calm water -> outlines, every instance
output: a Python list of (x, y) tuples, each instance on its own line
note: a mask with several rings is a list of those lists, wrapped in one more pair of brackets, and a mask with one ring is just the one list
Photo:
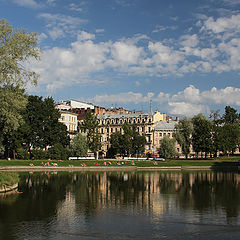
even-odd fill
[(236, 172), (179, 172), (116, 172), (40, 173), (20, 173), (19, 191), (23, 194), (5, 195), (0, 195), (0, 239), (6, 240), (11, 239), (55, 239), (158, 239), (240, 239), (240, 174)]

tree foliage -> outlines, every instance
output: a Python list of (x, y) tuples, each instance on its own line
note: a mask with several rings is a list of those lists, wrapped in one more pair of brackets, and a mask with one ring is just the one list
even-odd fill
[(37, 33), (28, 33), (24, 30), (14, 29), (6, 20), (2, 19), (0, 21), (0, 75), (0, 85), (12, 85), (23, 87), (28, 81), (36, 85), (37, 84), (38, 74), (35, 72), (28, 69), (24, 66), (24, 62), (25, 62), (33, 58), (39, 61), (40, 49), (37, 45), (38, 41), (37, 37)]
[(88, 149), (87, 140), (86, 136), (84, 136), (80, 133), (78, 133), (72, 140), (70, 144), (71, 157), (72, 156), (78, 156), (82, 157), (87, 156)]
[(126, 155), (124, 154), (131, 155), (138, 154), (144, 152), (146, 143), (146, 139), (144, 135), (141, 136), (137, 131), (137, 129), (135, 125), (130, 125), (126, 123), (124, 123), (122, 127), (123, 131), (123, 134), (119, 132), (116, 132), (111, 135), (110, 142), (111, 146), (108, 152), (108, 155), (113, 156), (117, 154)]
[(18, 129), (18, 128), (23, 121), (22, 115), (22, 111), (24, 110), (27, 103), (27, 98), (23, 90), (18, 87), (19, 86), (15, 87), (12, 85), (7, 85), (1, 88), (0, 89), (0, 132), (3, 134), (9, 134)]
[(193, 126), (191, 120), (190, 120), (185, 117), (181, 120), (179, 120), (179, 123), (175, 125), (175, 128), (176, 132), (174, 133), (174, 137), (180, 145), (183, 153), (186, 157), (187, 159), (189, 152), (190, 154), (191, 136), (193, 132)]
[(205, 153), (205, 157), (207, 157), (207, 153), (208, 153), (212, 152), (212, 124), (208, 119), (207, 121), (206, 117), (201, 114), (198, 114), (192, 118), (193, 128), (192, 139), (192, 143), (193, 149), (197, 154), (201, 152), (201, 153)]
[(220, 128), (219, 129), (218, 135), (219, 137), (219, 141), (218, 150), (221, 151), (226, 154), (230, 153), (234, 153), (234, 150), (235, 152), (237, 146), (239, 146), (240, 142), (240, 128), (239, 124), (235, 123), (231, 124), (226, 124)]
[(99, 125), (97, 117), (95, 114), (89, 111), (88, 111), (80, 127), (82, 131), (86, 133), (87, 135), (87, 141), (88, 147), (91, 151), (95, 153), (99, 151), (101, 147), (101, 136), (99, 132)]
[(29, 96), (25, 116), (25, 123), (29, 127), (25, 126), (27, 132), (26, 133), (27, 138), (29, 147), (38, 148), (46, 148), (53, 145), (58, 143), (65, 147), (69, 145), (69, 138), (67, 132), (66, 126), (58, 121), (60, 117), (59, 110), (55, 108), (55, 104), (53, 98), (48, 97), (43, 100), (42, 97), (34, 96)]
[(238, 112), (237, 114), (237, 110), (229, 106), (226, 106), (225, 109), (225, 113), (223, 115), (222, 119), (224, 124), (231, 124), (238, 123), (240, 118)]
[(164, 136), (163, 140), (162, 138), (160, 142), (160, 148), (159, 146), (158, 152), (161, 157), (168, 158), (174, 157), (178, 155), (178, 154), (175, 149), (176, 140), (174, 139), (175, 138), (171, 139), (167, 136)]

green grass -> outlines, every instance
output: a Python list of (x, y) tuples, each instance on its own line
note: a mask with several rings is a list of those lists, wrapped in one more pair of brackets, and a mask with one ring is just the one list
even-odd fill
[[(226, 166), (224, 165), (236, 166), (240, 157), (222, 157), (215, 159), (210, 159), (204, 160), (194, 159), (185, 160), (187, 159), (175, 159), (177, 160), (169, 159), (164, 162), (160, 161), (157, 161), (157, 165), (153, 165), (155, 161), (148, 161), (150, 160), (142, 161), (135, 161), (135, 166), (140, 167), (152, 167), (157, 166), (155, 167), (163, 166), (167, 167), (172, 166)], [(61, 167), (65, 167), (70, 165), (75, 166), (81, 166), (84, 164), (87, 166), (105, 166), (105, 162), (107, 166), (132, 166), (130, 161), (120, 160), (110, 160), (104, 159), (106, 160), (67, 160), (63, 161), (53, 160), (49, 161), (49, 165), (52, 166), (56, 164)], [(47, 160), (9, 160), (11, 161), (4, 160), (0, 160), (0, 167), (9, 166), (30, 166), (31, 163), (35, 166), (42, 166), (48, 162)], [(118, 162), (121, 165), (117, 165)]]
[(10, 173), (0, 172), (0, 189), (2, 185), (6, 185), (10, 186), (18, 182), (19, 178), (19, 175), (16, 173)]

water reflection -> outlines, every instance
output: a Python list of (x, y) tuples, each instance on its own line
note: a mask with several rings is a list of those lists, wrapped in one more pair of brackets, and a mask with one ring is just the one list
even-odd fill
[(33, 239), (76, 239), (80, 237), (86, 239), (106, 239), (110, 238), (117, 239), (153, 239), (163, 237), (167, 239), (178, 239), (204, 238), (204, 234), (208, 233), (214, 238), (223, 239), (224, 233), (229, 235), (228, 230), (232, 233), (232, 238), (240, 234), (239, 230), (240, 222), (240, 174), (233, 172), (213, 172), (209, 171), (183, 172), (179, 171), (173, 172), (159, 172), (135, 172), (51, 173), (20, 174), (19, 191), (24, 193), (13, 197), (0, 198), (0, 239), (29, 239), (29, 235)]

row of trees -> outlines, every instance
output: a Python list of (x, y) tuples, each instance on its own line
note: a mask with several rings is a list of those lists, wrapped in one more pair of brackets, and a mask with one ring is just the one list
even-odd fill
[[(19, 116), (21, 116), (21, 121), (17, 129), (9, 129), (6, 131), (3, 129), (7, 127), (5, 119), (1, 116), (0, 119), (1, 127), (0, 131), (1, 131), (2, 140), (1, 142), (3, 149), (5, 157), (10, 157), (15, 158), (17, 153), (17, 158), (25, 158), (42, 157), (47, 154), (54, 155), (56, 151), (61, 151), (58, 149), (63, 149), (69, 146), (70, 140), (68, 136), (66, 126), (58, 121), (60, 117), (60, 113), (55, 107), (54, 100), (50, 97), (43, 99), (42, 97), (34, 96), (25, 96), (27, 100), (27, 104), (25, 108), (21, 109), (21, 112)], [(0, 90), (5, 90), (6, 86)], [(48, 149), (51, 149), (51, 151), (47, 152)], [(44, 150), (45, 152), (40, 154)]]
[[(219, 152), (226, 154), (234, 153), (236, 149), (240, 143), (240, 116), (237, 112), (237, 110), (229, 106), (225, 106), (225, 113), (222, 115), (219, 114), (219, 110), (211, 113), (210, 116), (210, 120), (201, 114), (195, 116), (191, 119), (184, 118), (175, 126), (175, 130), (174, 136), (175, 140), (179, 143), (182, 149), (182, 152), (187, 158), (189, 155), (191, 147), (198, 157), (199, 153), (201, 156), (205, 155), (206, 158), (208, 154), (214, 154), (214, 156), (217, 156)], [(176, 156), (173, 149), (176, 145), (171, 143), (165, 138), (161, 141), (161, 146), (158, 152), (166, 157)]]
[(100, 135), (98, 128), (97, 118), (93, 113), (88, 112), (86, 117), (82, 124), (78, 127), (84, 134), (78, 133), (71, 142), (67, 132), (67, 128), (63, 123), (59, 122), (60, 114), (59, 110), (55, 108), (55, 103), (52, 97), (43, 98), (38, 96), (27, 96), (27, 104), (21, 113), (21, 122), (18, 129), (4, 132), (2, 127), (6, 126), (2, 117), (0, 117), (1, 127), (0, 131), (2, 137), (1, 144), (5, 157), (25, 159), (46, 159), (50, 158), (55, 159), (66, 159), (70, 156), (86, 156), (88, 151), (97, 152), (101, 148)]
[(107, 153), (108, 157), (112, 157), (118, 154), (123, 155), (137, 155), (145, 152), (146, 139), (145, 136), (141, 136), (137, 131), (137, 129), (136, 125), (130, 125), (126, 123), (124, 123), (122, 127), (124, 133), (116, 132), (111, 135), (110, 142), (111, 145)]

